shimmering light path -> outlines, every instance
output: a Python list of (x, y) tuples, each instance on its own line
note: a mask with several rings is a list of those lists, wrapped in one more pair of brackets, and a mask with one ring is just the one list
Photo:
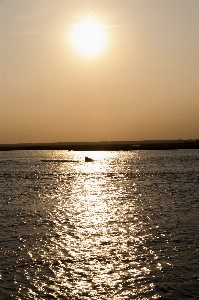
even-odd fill
[[(25, 151), (0, 153), (0, 243), (0, 254), (3, 259), (0, 263), (0, 295), (5, 299), (122, 299), (179, 299), (197, 296), (199, 285), (198, 258), (199, 230), (199, 150), (180, 151), (169, 151), (95, 152), (38, 151)], [(83, 160), (86, 155), (96, 161), (87, 163)], [(61, 160), (69, 160), (62, 164)], [(43, 164), (42, 160), (49, 160)]]

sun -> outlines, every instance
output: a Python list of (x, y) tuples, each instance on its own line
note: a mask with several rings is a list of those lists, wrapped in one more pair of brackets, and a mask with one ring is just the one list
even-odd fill
[(88, 57), (92, 57), (95, 56), (104, 50), (108, 40), (106, 28), (103, 24), (91, 19), (88, 19), (88, 20), (75, 24), (72, 29), (70, 36), (70, 40), (75, 49), (82, 54)]

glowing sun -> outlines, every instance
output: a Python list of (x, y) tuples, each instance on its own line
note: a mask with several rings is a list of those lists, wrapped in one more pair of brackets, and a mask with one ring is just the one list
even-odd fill
[(103, 24), (96, 22), (98, 21), (90, 20), (90, 19), (74, 25), (71, 32), (70, 39), (72, 44), (78, 52), (85, 55), (89, 57), (94, 56), (100, 53), (105, 48), (107, 41), (107, 34), (105, 26), (103, 26)]

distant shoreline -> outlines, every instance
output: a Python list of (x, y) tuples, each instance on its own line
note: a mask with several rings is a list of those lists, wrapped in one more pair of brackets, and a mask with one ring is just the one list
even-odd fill
[(81, 142), (57, 143), (41, 143), (7, 144), (0, 144), (0, 151), (28, 150), (58, 150), (81, 151), (117, 151), (146, 150), (166, 150), (189, 149), (199, 149), (199, 140), (190, 140), (186, 141), (181, 140), (177, 141), (147, 141), (111, 142)]

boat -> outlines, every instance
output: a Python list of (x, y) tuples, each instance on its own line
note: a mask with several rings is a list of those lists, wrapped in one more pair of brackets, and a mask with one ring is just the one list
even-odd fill
[(94, 160), (86, 156), (85, 157), (85, 162), (93, 162)]

